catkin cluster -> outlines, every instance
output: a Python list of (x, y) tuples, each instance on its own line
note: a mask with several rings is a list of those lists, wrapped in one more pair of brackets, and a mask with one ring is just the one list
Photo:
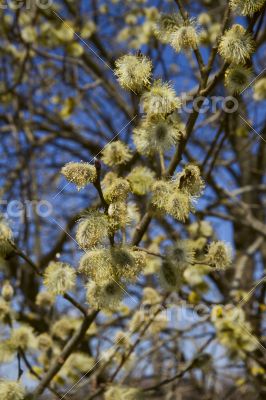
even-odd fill
[(174, 180), (170, 181), (164, 181), (160, 180), (154, 183), (152, 187), (152, 195), (151, 202), (155, 209), (161, 212), (169, 214), (177, 220), (182, 222), (186, 221), (191, 211), (193, 211), (193, 200), (199, 196), (200, 196), (204, 187), (204, 184), (200, 175), (200, 171), (198, 166), (189, 163), (183, 170), (183, 171), (177, 174)]
[(197, 26), (193, 20), (184, 21), (180, 14), (173, 14), (171, 15), (161, 15), (158, 22), (157, 27), (155, 30), (155, 34), (158, 39), (164, 43), (169, 43), (177, 53), (183, 50), (195, 49), (198, 43), (198, 39)]

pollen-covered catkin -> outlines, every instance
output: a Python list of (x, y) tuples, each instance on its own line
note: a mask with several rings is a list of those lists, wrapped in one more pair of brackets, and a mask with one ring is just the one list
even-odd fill
[(125, 228), (128, 223), (130, 222), (130, 218), (128, 212), (128, 208), (126, 202), (120, 201), (118, 201), (110, 204), (108, 209), (109, 223), (109, 229), (114, 232), (119, 229), (121, 228)]
[(253, 96), (254, 100), (259, 101), (265, 100), (266, 98), (266, 78), (262, 78), (257, 81), (254, 86), (254, 94)]
[(176, 262), (176, 263), (179, 267), (180, 268), (184, 268), (195, 262), (195, 250), (193, 246), (192, 241), (188, 240), (178, 240), (174, 245), (169, 251), (169, 255), (172, 261)]
[(13, 239), (13, 234), (11, 229), (6, 221), (2, 215), (0, 213), (0, 256), (4, 257), (8, 255), (13, 249), (11, 243)]
[(110, 166), (114, 166), (124, 164), (129, 161), (132, 157), (130, 150), (126, 144), (119, 140), (110, 143), (105, 146), (102, 152), (102, 160), (106, 165)]
[(191, 21), (188, 25), (184, 23), (170, 35), (170, 43), (173, 48), (178, 52), (184, 50), (186, 51), (190, 49), (194, 49), (197, 47), (198, 41), (198, 36), (197, 31), (195, 25)]
[(104, 395), (104, 400), (144, 400), (144, 398), (141, 394), (140, 390), (139, 389), (122, 386), (110, 386), (107, 390)]
[(173, 146), (177, 144), (180, 139), (182, 135), (183, 126), (178, 117), (176, 113), (172, 113), (166, 117), (161, 117), (161, 116), (151, 119), (147, 117), (143, 118), (139, 126), (134, 129), (134, 143), (139, 153), (145, 155), (152, 155), (157, 152), (164, 152), (168, 150)]
[(159, 278), (162, 285), (166, 290), (171, 291), (176, 291), (180, 288), (182, 281), (182, 270), (175, 264), (172, 261), (168, 260), (164, 260), (164, 261), (161, 266), (159, 274)]
[(68, 264), (61, 262), (50, 262), (48, 266), (44, 272), (44, 280), (43, 282), (46, 287), (48, 291), (55, 295), (61, 295), (74, 288), (76, 280), (76, 274), (74, 269)]
[(107, 279), (108, 277), (113, 276), (115, 279), (115, 270), (113, 267), (110, 252), (108, 248), (95, 248), (85, 253), (80, 260), (79, 268), (79, 272), (83, 273), (88, 277), (92, 279), (96, 282), (100, 282)]
[(89, 210), (84, 215), (79, 221), (77, 230), (76, 237), (77, 242), (82, 249), (88, 249), (102, 242), (106, 238), (108, 237), (108, 217), (100, 211), (96, 210)]
[(4, 324), (9, 324), (11, 319), (11, 311), (10, 304), (4, 300), (4, 299), (0, 297), (0, 322), (2, 322)]
[(199, 166), (191, 164), (187, 164), (189, 165), (186, 165), (182, 172), (178, 174), (177, 175), (175, 180), (179, 189), (187, 193), (191, 196), (195, 196), (196, 197), (200, 196), (202, 192), (205, 185), (201, 177)]
[(7, 380), (0, 380), (0, 396), (1, 400), (24, 400), (26, 393), (24, 388), (20, 382)]
[(246, 89), (249, 85), (251, 81), (252, 77), (252, 70), (249, 68), (240, 65), (238, 66), (230, 66), (225, 73), (225, 85), (231, 93), (236, 94), (240, 93)]
[(251, 16), (262, 8), (265, 3), (265, 0), (230, 0), (230, 4), (231, 8), (242, 15), (247, 16)]
[(175, 219), (179, 221), (184, 222), (188, 219), (189, 214), (192, 210), (191, 198), (189, 194), (187, 192), (179, 190), (174, 190), (170, 196), (167, 200), (165, 207), (168, 214), (172, 215)]
[(65, 176), (67, 180), (73, 183), (77, 186), (78, 190), (83, 188), (89, 184), (95, 182), (95, 181), (97, 177), (97, 172), (95, 166), (88, 164), (90, 163), (80, 162), (71, 162), (67, 164), (62, 168), (61, 173)]
[(152, 118), (165, 117), (169, 114), (181, 107), (181, 101), (176, 95), (175, 91), (171, 85), (166, 82), (162, 82), (160, 79), (154, 82), (149, 91), (147, 91), (142, 95), (141, 99), (141, 103), (143, 107), (144, 112), (147, 114), (148, 118)]
[(157, 210), (165, 212), (166, 211), (167, 201), (172, 192), (172, 187), (170, 183), (166, 181), (161, 180), (157, 180), (152, 186), (151, 190), (152, 192), (151, 203)]
[(243, 26), (239, 24), (235, 24), (228, 30), (224, 34), (221, 39), (218, 50), (220, 54), (227, 62), (235, 64), (244, 64), (250, 59), (252, 54), (255, 50), (255, 43), (251, 35), (247, 32)]
[(108, 204), (115, 203), (119, 201), (126, 201), (128, 195), (130, 191), (130, 185), (128, 181), (126, 179), (122, 178), (118, 178), (113, 181), (111, 185), (104, 189), (103, 194), (105, 199)]
[(41, 291), (43, 292), (39, 292), (36, 298), (36, 305), (37, 305), (42, 308), (49, 308), (53, 305), (55, 300), (55, 296), (51, 293), (47, 291)]
[(117, 282), (113, 280), (107, 280), (102, 282), (98, 284), (93, 281), (90, 281), (87, 286), (87, 300), (90, 305), (98, 309), (111, 310), (115, 310), (119, 305), (123, 297), (125, 290), (121, 282)]
[(14, 290), (9, 281), (5, 281), (3, 286), (2, 289), (1, 294), (4, 300), (8, 302), (12, 299), (14, 294)]
[(33, 332), (33, 328), (29, 326), (25, 325), (23, 325), (13, 330), (11, 336), (11, 341), (14, 347), (15, 345), (16, 349), (20, 349), (27, 351), (26, 350), (35, 346), (36, 340), (36, 339)]
[(137, 93), (142, 92), (145, 88), (149, 86), (151, 77), (152, 69), (152, 63), (149, 58), (143, 55), (138, 56), (136, 55), (124, 55), (114, 62), (116, 66), (115, 73), (121, 86), (125, 89), (130, 90)]
[(181, 26), (182, 26), (183, 21), (182, 17), (178, 14), (162, 14), (159, 19), (156, 27), (154, 31), (156, 37), (163, 43), (169, 43), (171, 40), (171, 36), (174, 31)]
[(38, 349), (42, 351), (46, 351), (52, 348), (53, 344), (53, 341), (51, 337), (48, 333), (43, 333), (37, 337), (37, 345)]
[(221, 241), (215, 241), (217, 242), (212, 242), (209, 247), (208, 252), (206, 259), (206, 260), (210, 266), (215, 268), (216, 269), (220, 270), (221, 269), (225, 269), (229, 267), (232, 261), (232, 252), (231, 247), (227, 244)]
[(138, 167), (134, 167), (127, 177), (128, 182), (129, 181), (131, 189), (132, 192), (137, 195), (144, 195), (150, 190), (151, 186), (154, 181), (155, 177), (155, 173), (151, 170), (149, 168), (141, 166), (136, 166)]

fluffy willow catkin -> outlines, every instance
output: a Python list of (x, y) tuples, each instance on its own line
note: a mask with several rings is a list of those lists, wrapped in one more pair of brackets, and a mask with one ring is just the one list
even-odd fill
[(35, 347), (36, 341), (36, 339), (33, 332), (33, 328), (29, 326), (25, 325), (23, 325), (13, 330), (11, 334), (11, 341), (13, 346), (17, 349), (21, 348), (21, 349), (25, 351), (31, 348)]
[(191, 237), (195, 239), (198, 237), (202, 236), (207, 238), (212, 236), (213, 232), (213, 229), (209, 221), (198, 221), (193, 223), (188, 226), (188, 231)]
[(265, 0), (230, 0), (230, 4), (231, 8), (242, 15), (247, 16), (251, 16), (262, 8), (265, 3)]
[(51, 293), (47, 291), (42, 291), (44, 292), (39, 292), (37, 296), (36, 297), (36, 305), (37, 305), (42, 308), (49, 308), (53, 305), (55, 300), (55, 296)]
[(125, 201), (130, 191), (130, 185), (128, 181), (126, 179), (122, 178), (117, 178), (112, 181), (112, 182), (103, 192), (104, 197), (107, 203), (109, 204), (120, 201)]
[(251, 81), (252, 77), (252, 70), (249, 68), (240, 65), (238, 66), (232, 66), (226, 70), (225, 75), (225, 85), (231, 93), (235, 94), (239, 94), (240, 93), (248, 87)]
[(167, 213), (174, 217), (175, 219), (179, 221), (184, 222), (188, 219), (189, 213), (193, 210), (190, 196), (187, 192), (179, 190), (174, 190), (170, 196), (169, 197), (165, 205), (165, 209)]
[(37, 345), (38, 349), (42, 351), (46, 351), (52, 348), (53, 346), (53, 341), (50, 335), (46, 333), (41, 333), (37, 338)]
[(10, 304), (6, 302), (3, 298), (0, 297), (0, 322), (2, 322), (4, 324), (9, 324), (11, 320), (11, 311)]
[(111, 203), (109, 206), (108, 210), (109, 222), (109, 226), (111, 231), (115, 231), (121, 228), (125, 228), (128, 223), (129, 225), (130, 219), (130, 217), (128, 212), (128, 208), (126, 202), (120, 201), (116, 201), (118, 202)]
[(50, 262), (48, 266), (44, 272), (44, 280), (43, 282), (46, 287), (48, 291), (55, 295), (61, 295), (74, 288), (76, 281), (76, 274), (74, 269), (68, 264), (61, 262)]
[(220, 54), (227, 62), (235, 64), (245, 64), (250, 58), (252, 54), (255, 50), (255, 43), (251, 35), (247, 32), (243, 26), (239, 24), (235, 24), (228, 30), (225, 33), (222, 37), (219, 45), (218, 50)]
[(177, 291), (180, 287), (182, 283), (182, 269), (175, 263), (168, 259), (164, 260), (161, 266), (159, 273), (159, 277), (161, 284), (166, 290), (171, 291)]
[(137, 93), (142, 92), (145, 88), (149, 86), (152, 72), (152, 63), (149, 58), (143, 55), (125, 55), (117, 59), (115, 63), (115, 73), (121, 86), (125, 89), (130, 90)]
[(122, 386), (110, 386), (107, 390), (104, 395), (104, 400), (144, 400), (144, 396), (141, 393), (139, 389)]
[(8, 255), (13, 249), (11, 245), (11, 243), (13, 239), (13, 234), (11, 229), (8, 225), (8, 224), (2, 215), (0, 213), (0, 256), (4, 257)]
[(154, 181), (155, 177), (155, 173), (150, 169), (146, 167), (140, 166), (135, 166), (131, 171), (127, 177), (128, 182), (129, 181), (132, 193), (136, 194), (137, 195), (144, 195), (150, 190), (151, 186)]
[(184, 23), (173, 32), (170, 36), (170, 43), (173, 48), (178, 52), (184, 50), (186, 51), (190, 49), (194, 49), (197, 47), (198, 41), (198, 36), (195, 24), (191, 21), (188, 23)]
[(88, 249), (102, 242), (106, 238), (108, 237), (108, 219), (106, 215), (101, 212), (97, 210), (88, 210), (80, 220), (79, 219), (76, 237), (77, 242), (82, 249)]
[(148, 118), (165, 117), (169, 114), (181, 107), (181, 100), (177, 97), (174, 89), (170, 84), (159, 79), (159, 80), (155, 81), (151, 87), (150, 90), (145, 92), (141, 97), (141, 104), (145, 113), (147, 114)]
[(177, 174), (175, 181), (177, 184), (178, 189), (183, 191), (189, 194), (189, 195), (197, 197), (201, 195), (205, 185), (201, 177), (199, 166), (191, 164), (189, 164), (184, 167), (183, 171)]
[(14, 294), (14, 290), (9, 281), (5, 281), (2, 288), (1, 294), (4, 300), (8, 302), (12, 299)]
[(83, 273), (98, 284), (111, 278), (115, 280), (121, 279), (122, 280), (131, 282), (135, 280), (145, 265), (146, 260), (145, 253), (137, 251), (133, 251), (129, 248), (121, 246), (110, 248), (97, 248), (90, 251), (83, 255), (80, 261), (79, 271)]
[(133, 139), (138, 152), (144, 155), (152, 155), (157, 152), (164, 152), (168, 150), (173, 146), (177, 144), (180, 139), (184, 127), (179, 118), (176, 112), (171, 114), (166, 116), (167, 117), (158, 116), (151, 119), (148, 117), (143, 118), (139, 126), (134, 129), (134, 134)]
[(130, 150), (126, 144), (119, 140), (110, 143), (105, 146), (102, 152), (102, 160), (106, 165), (111, 166), (121, 165), (127, 163), (132, 157)]
[(3, 400), (24, 400), (25, 398), (26, 393), (24, 388), (20, 382), (13, 381), (7, 380), (1, 380), (0, 383), (0, 399)]
[(253, 96), (255, 101), (261, 101), (266, 99), (266, 78), (262, 78), (255, 83), (254, 88), (254, 94)]
[(110, 310), (112, 311), (116, 309), (124, 296), (125, 290), (121, 282), (117, 282), (113, 280), (107, 280), (103, 281), (99, 284), (91, 280), (87, 285), (87, 300), (90, 306), (99, 309)]
[(160, 180), (153, 184), (152, 188), (152, 192), (151, 203), (155, 208), (155, 210), (160, 212), (169, 214), (179, 221), (184, 222), (188, 218), (190, 211), (194, 210), (192, 209), (191, 196), (186, 192), (178, 189), (173, 182), (169, 182)]
[(97, 176), (97, 172), (95, 166), (88, 164), (90, 163), (80, 162), (71, 162), (69, 163), (68, 163), (62, 168), (61, 173), (65, 176), (68, 181), (73, 183), (77, 186), (78, 190), (82, 189), (90, 183), (92, 183), (96, 181)]
[(174, 246), (169, 249), (169, 258), (176, 263), (179, 267), (180, 268), (184, 268), (195, 262), (195, 251), (192, 240), (178, 240), (174, 245)]
[(156, 37), (163, 43), (169, 43), (171, 40), (171, 35), (181, 26), (182, 26), (183, 21), (182, 17), (178, 14), (174, 13), (176, 14), (162, 14), (159, 19), (157, 23), (157, 25), (154, 31)]
[(217, 241), (210, 244), (206, 258), (206, 262), (212, 267), (213, 267), (218, 270), (224, 269), (228, 268), (231, 264), (232, 260), (232, 251), (231, 247), (227, 244), (221, 241)]

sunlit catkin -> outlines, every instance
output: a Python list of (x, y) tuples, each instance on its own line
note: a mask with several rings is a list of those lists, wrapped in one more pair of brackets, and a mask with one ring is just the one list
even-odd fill
[(143, 89), (149, 86), (151, 77), (152, 69), (152, 63), (146, 56), (142, 55), (139, 56), (135, 55), (124, 55), (117, 60), (115, 64), (116, 66), (115, 73), (121, 86), (125, 89), (133, 91), (138, 93), (143, 91)]
[(189, 240), (178, 240), (173, 247), (169, 250), (169, 254), (172, 261), (176, 263), (180, 268), (189, 266), (189, 265), (194, 263), (195, 259), (195, 251), (191, 241)]
[(25, 398), (26, 393), (24, 388), (20, 382), (7, 380), (1, 380), (0, 383), (0, 396), (1, 400), (24, 400)]
[(113, 181), (111, 185), (106, 188), (103, 192), (106, 202), (110, 204), (116, 202), (121, 201), (125, 201), (130, 191), (130, 185), (128, 181), (126, 179), (122, 178), (118, 178)]
[(29, 326), (25, 325), (23, 325), (13, 330), (11, 336), (11, 340), (12, 344), (16, 347), (16, 349), (28, 350), (30, 348), (34, 347), (36, 343), (36, 339), (33, 332), (33, 328)]
[(46, 287), (48, 291), (55, 295), (61, 295), (74, 288), (76, 280), (76, 274), (74, 269), (68, 264), (60, 262), (50, 262), (44, 273), (44, 280), (43, 282)]
[(218, 50), (221, 55), (228, 63), (241, 64), (245, 64), (246, 61), (250, 59), (251, 56), (255, 49), (255, 43), (251, 35), (247, 32), (243, 26), (239, 24), (235, 24), (228, 30), (224, 34), (221, 39)]
[(181, 124), (179, 119), (175, 112), (164, 118), (162, 117), (157, 117), (152, 119), (144, 118), (141, 122), (139, 126), (134, 129), (134, 137), (133, 137), (135, 145), (139, 153), (145, 155), (152, 155), (157, 152), (164, 152), (168, 150), (173, 146), (177, 144), (182, 134), (183, 125)]
[(126, 144), (119, 140), (110, 143), (105, 146), (102, 152), (102, 160), (106, 165), (110, 166), (114, 166), (124, 164), (129, 161), (132, 157), (130, 150)]
[(38, 349), (42, 351), (46, 351), (52, 348), (53, 344), (53, 341), (51, 337), (48, 333), (43, 333), (37, 337), (37, 345)]
[(163, 43), (168, 43), (170, 42), (172, 33), (177, 30), (180, 26), (182, 26), (183, 21), (182, 17), (178, 14), (162, 14), (159, 19), (157, 25), (157, 26), (154, 32), (156, 37)]
[(196, 197), (200, 196), (205, 185), (201, 177), (199, 166), (191, 164), (187, 164), (181, 173), (177, 174), (176, 181), (179, 189), (185, 192), (186, 192), (191, 196), (196, 196)]
[(110, 386), (107, 390), (104, 395), (104, 400), (144, 400), (144, 397), (139, 390), (139, 389), (122, 386)]
[(186, 51), (190, 49), (195, 49), (197, 46), (198, 40), (198, 36), (195, 25), (191, 21), (188, 25), (184, 23), (170, 35), (170, 43), (173, 48), (178, 52), (184, 50)]
[(208, 252), (206, 259), (206, 260), (210, 266), (215, 268), (219, 270), (228, 268), (231, 264), (232, 260), (232, 251), (230, 246), (225, 243), (221, 241), (215, 241), (217, 242), (212, 242), (209, 247)]
[(165, 117), (177, 109), (181, 106), (181, 100), (177, 97), (174, 89), (169, 83), (165, 82), (164, 83), (160, 80), (156, 80), (151, 87), (149, 91), (147, 91), (142, 95), (141, 99), (141, 103), (143, 107), (144, 112), (147, 114), (148, 118)]
[(240, 14), (246, 16), (251, 16), (262, 8), (265, 3), (265, 0), (230, 0), (230, 4), (231, 8)]
[(13, 239), (13, 234), (11, 229), (7, 223), (2, 215), (0, 213), (0, 256), (4, 257), (8, 255), (13, 249), (11, 243)]
[(4, 300), (8, 302), (12, 299), (14, 294), (14, 290), (9, 281), (5, 281), (2, 288), (1, 294)]
[(126, 226), (130, 221), (130, 217), (128, 213), (128, 207), (126, 203), (127, 202), (120, 201), (116, 201), (118, 202), (111, 203), (108, 209), (109, 222), (109, 226), (111, 231), (115, 231), (121, 228), (125, 228)]
[(111, 280), (101, 281), (101, 284), (98, 284), (93, 281), (90, 281), (87, 286), (87, 300), (90, 306), (98, 309), (111, 310), (115, 310), (118, 306), (123, 297), (125, 290), (123, 287), (122, 283)]
[(79, 267), (79, 271), (87, 276), (87, 277), (92, 279), (96, 282), (100, 282), (107, 279), (108, 277), (113, 276), (115, 279), (115, 271), (112, 264), (111, 256), (110, 252), (108, 248), (96, 248), (86, 252), (82, 257), (80, 261)]
[(49, 308), (53, 305), (55, 300), (55, 296), (51, 293), (47, 291), (41, 291), (43, 292), (39, 292), (36, 298), (36, 305), (37, 305), (42, 308)]
[(172, 192), (172, 188), (170, 183), (166, 181), (161, 180), (157, 180), (152, 186), (151, 192), (152, 190), (151, 204), (157, 209), (161, 211), (165, 211), (166, 210), (167, 200), (171, 194)]
[(129, 175), (127, 176), (127, 180), (129, 181), (131, 189), (132, 192), (137, 195), (145, 195), (150, 189), (153, 182), (154, 182), (155, 174), (152, 170), (146, 167), (140, 166), (138, 166), (133, 168)]
[(175, 190), (169, 197), (166, 202), (166, 211), (171, 215), (177, 220), (183, 222), (185, 222), (188, 218), (189, 214), (193, 209), (190, 196), (187, 192), (179, 190)]
[(71, 162), (67, 164), (62, 168), (61, 173), (65, 176), (68, 181), (74, 183), (77, 187), (78, 189), (82, 189), (90, 183), (91, 183), (95, 182), (97, 175), (96, 169), (95, 166), (88, 164), (90, 163), (80, 162)]
[(253, 96), (255, 101), (261, 101), (266, 99), (266, 78), (262, 78), (257, 81), (254, 86), (254, 94)]
[(252, 70), (249, 68), (240, 65), (238, 66), (233, 66), (227, 69), (226, 73), (225, 74), (225, 85), (232, 94), (236, 94), (240, 93), (246, 89), (249, 85), (251, 83), (252, 75)]
[(104, 240), (108, 235), (108, 219), (106, 215), (97, 210), (89, 210), (79, 221), (76, 236), (77, 242), (82, 249), (88, 249), (98, 244)]

